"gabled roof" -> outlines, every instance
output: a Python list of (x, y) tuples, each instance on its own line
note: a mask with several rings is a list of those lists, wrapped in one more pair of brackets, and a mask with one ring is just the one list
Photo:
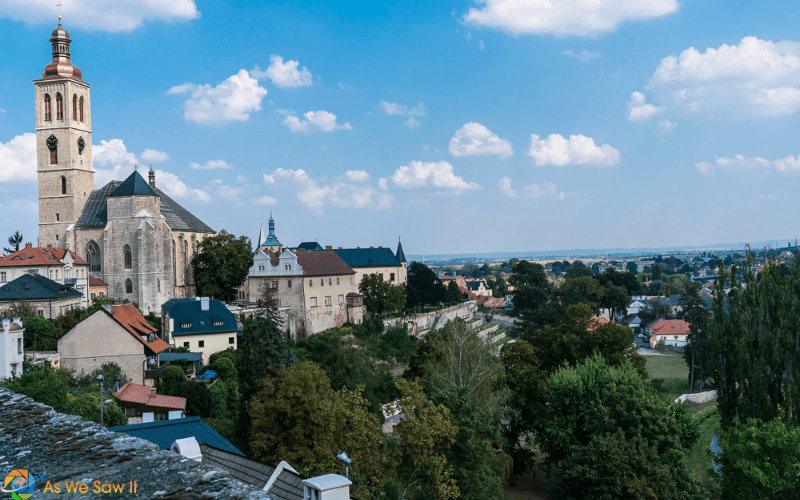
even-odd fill
[(0, 286), (0, 302), (14, 301), (19, 300), (58, 300), (67, 298), (82, 297), (81, 293), (69, 286), (63, 285), (37, 274), (25, 274), (10, 282)]
[(157, 196), (156, 194), (146, 181), (138, 173), (138, 171), (134, 171), (130, 176), (117, 187), (112, 193), (107, 196), (111, 197), (141, 195)]
[(202, 311), (200, 298), (195, 297), (191, 298), (183, 298), (171, 299), (162, 305), (163, 317), (174, 319), (173, 336), (204, 334), (228, 333), (239, 331), (235, 315), (220, 301), (216, 299), (208, 299), (209, 305), (209, 311)]
[(155, 388), (133, 383), (127, 382), (117, 391), (112, 394), (123, 402), (144, 405), (149, 407), (162, 408), (172, 410), (185, 410), (186, 406), (186, 398), (180, 397), (162, 395), (158, 395)]
[(106, 287), (109, 285), (108, 284), (92, 275), (89, 275), (89, 286), (92, 287)]
[[(107, 204), (106, 199), (123, 183), (119, 181), (112, 181), (99, 189), (92, 191), (84, 207), (76, 224), (76, 228), (97, 227), (104, 227), (107, 223)], [(161, 198), (161, 213), (164, 217), (166, 222), (172, 230), (183, 230), (201, 232), (215, 232), (211, 228), (201, 221), (156, 187), (152, 190)]]
[(594, 316), (590, 318), (590, 323), (586, 330), (590, 331), (594, 331), (598, 327), (602, 325), (607, 324), (611, 322), (608, 318), (601, 316)]
[(486, 285), (486, 283), (481, 280), (477, 281), (465, 281), (466, 288), (471, 291), (476, 291), (480, 289), (481, 284), (483, 284), (485, 289), (486, 289), (490, 288)]
[(390, 249), (381, 247), (375, 248), (336, 249), (332, 250), (348, 265), (353, 268), (362, 267), (393, 267), (402, 265)]
[(322, 245), (321, 247), (318, 242), (301, 242), (297, 247), (297, 249), (307, 250), (312, 251), (316, 251), (323, 250), (323, 249)]
[(654, 336), (659, 335), (679, 335), (688, 334), (691, 332), (689, 323), (684, 320), (660, 319), (647, 326), (652, 332)]
[(185, 418), (138, 424), (114, 427), (109, 427), (108, 430), (116, 432), (122, 432), (132, 436), (142, 438), (155, 444), (163, 450), (169, 450), (173, 442), (178, 439), (193, 437), (201, 444), (205, 443), (220, 449), (243, 456), (245, 455), (209, 426), (203, 422), (199, 416)]
[(270, 465), (264, 464), (203, 443), (200, 447), (204, 463), (228, 472), (232, 477), (244, 483), (253, 485), (259, 488), (263, 489), (275, 473), (278, 472), (277, 476), (267, 492), (275, 496), (277, 500), (302, 500), (303, 496), (302, 476), (284, 466), (279, 473), (278, 468)]
[(55, 248), (51, 246), (45, 247), (34, 247), (30, 244), (26, 244), (23, 248), (0, 258), (0, 267), (22, 267), (48, 265), (59, 265), (67, 253), (71, 254), (74, 264), (79, 265), (89, 265), (86, 261), (73, 252), (62, 248)]
[[(168, 344), (156, 336), (157, 329), (148, 324), (144, 317), (132, 304), (124, 304), (111, 306), (111, 315), (119, 324), (133, 335), (144, 345), (154, 353), (158, 353), (169, 348)], [(149, 342), (145, 339), (150, 335), (154, 335), (154, 340)]]
[(297, 253), (298, 264), (302, 267), (303, 272), (303, 276), (317, 276), (332, 275), (355, 274), (355, 271), (347, 264), (333, 251), (306, 251), (298, 250)]

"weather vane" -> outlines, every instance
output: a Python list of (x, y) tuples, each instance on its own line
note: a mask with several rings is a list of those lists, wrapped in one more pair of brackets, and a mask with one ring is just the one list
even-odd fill
[(64, 5), (60, 3), (55, 5), (58, 7), (59, 12), (58, 14), (59, 26), (61, 26), (61, 18), (62, 20), (61, 11), (61, 7)]

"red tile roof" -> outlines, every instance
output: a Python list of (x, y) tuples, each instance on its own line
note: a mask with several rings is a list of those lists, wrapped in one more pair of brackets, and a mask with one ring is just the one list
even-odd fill
[(157, 337), (151, 342), (146, 341), (146, 337), (157, 332), (157, 329), (148, 324), (144, 317), (132, 304), (112, 305), (112, 315), (117, 322), (137, 338), (143, 344), (155, 353), (158, 353), (169, 348), (169, 344)]
[(95, 277), (91, 275), (89, 275), (89, 286), (92, 287), (106, 287), (109, 285), (108, 284), (98, 278)]
[(24, 248), (0, 258), (0, 267), (30, 266), (49, 265), (58, 265), (65, 256), (68, 251), (72, 257), (75, 264), (82, 265), (89, 265), (86, 261), (73, 252), (62, 248), (55, 248), (51, 246), (45, 247), (37, 247), (27, 244)]
[(484, 307), (491, 308), (500, 308), (504, 306), (506, 299), (504, 298), (498, 298), (490, 297), (483, 303)]
[(307, 251), (297, 250), (297, 254), (298, 263), (302, 268), (304, 276), (319, 276), (332, 275), (355, 274), (355, 271), (348, 265), (333, 251)]
[(654, 336), (661, 335), (688, 335), (690, 332), (690, 324), (684, 320), (676, 320), (660, 319), (648, 327), (652, 331)]
[(180, 397), (160, 395), (156, 394), (155, 388), (127, 382), (116, 392), (112, 394), (122, 402), (133, 403), (153, 407), (184, 411), (186, 406), (186, 398)]
[(599, 326), (610, 323), (610, 321), (608, 318), (601, 316), (595, 316), (590, 319), (590, 323), (587, 329), (588, 331), (592, 331)]

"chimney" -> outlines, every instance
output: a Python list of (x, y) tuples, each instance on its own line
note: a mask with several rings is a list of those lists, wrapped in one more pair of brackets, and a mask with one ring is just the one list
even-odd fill
[(209, 297), (202, 297), (200, 298), (201, 306), (201, 311), (209, 311)]
[(8, 318), (3, 318), (2, 321), (2, 326), (4, 331), (7, 330), (10, 325), (11, 320)]
[(13, 323), (19, 326), (22, 326), (22, 318), (18, 316), (12, 318), (12, 323)]
[(327, 250), (331, 250), (334, 248), (330, 245), (326, 245), (325, 248)]
[(24, 248), (29, 249), (27, 248), (32, 248), (32, 243), (28, 242), (29, 243), (26, 243)]
[(156, 390), (155, 388), (151, 388), (150, 391), (149, 395), (149, 399), (152, 399), (157, 397)]
[(149, 179), (149, 184), (151, 188), (155, 188), (156, 187), (155, 180), (155, 173), (152, 168), (152, 163), (150, 164)]
[(47, 246), (47, 250), (52, 252), (53, 248), (52, 244), (48, 244)]

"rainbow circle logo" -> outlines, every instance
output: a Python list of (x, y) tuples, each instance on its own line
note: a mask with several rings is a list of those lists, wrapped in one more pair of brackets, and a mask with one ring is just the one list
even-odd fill
[(16, 469), (8, 473), (3, 483), (2, 492), (9, 493), (13, 500), (25, 500), (31, 497), (35, 490), (35, 479), (27, 470), (21, 469)]

